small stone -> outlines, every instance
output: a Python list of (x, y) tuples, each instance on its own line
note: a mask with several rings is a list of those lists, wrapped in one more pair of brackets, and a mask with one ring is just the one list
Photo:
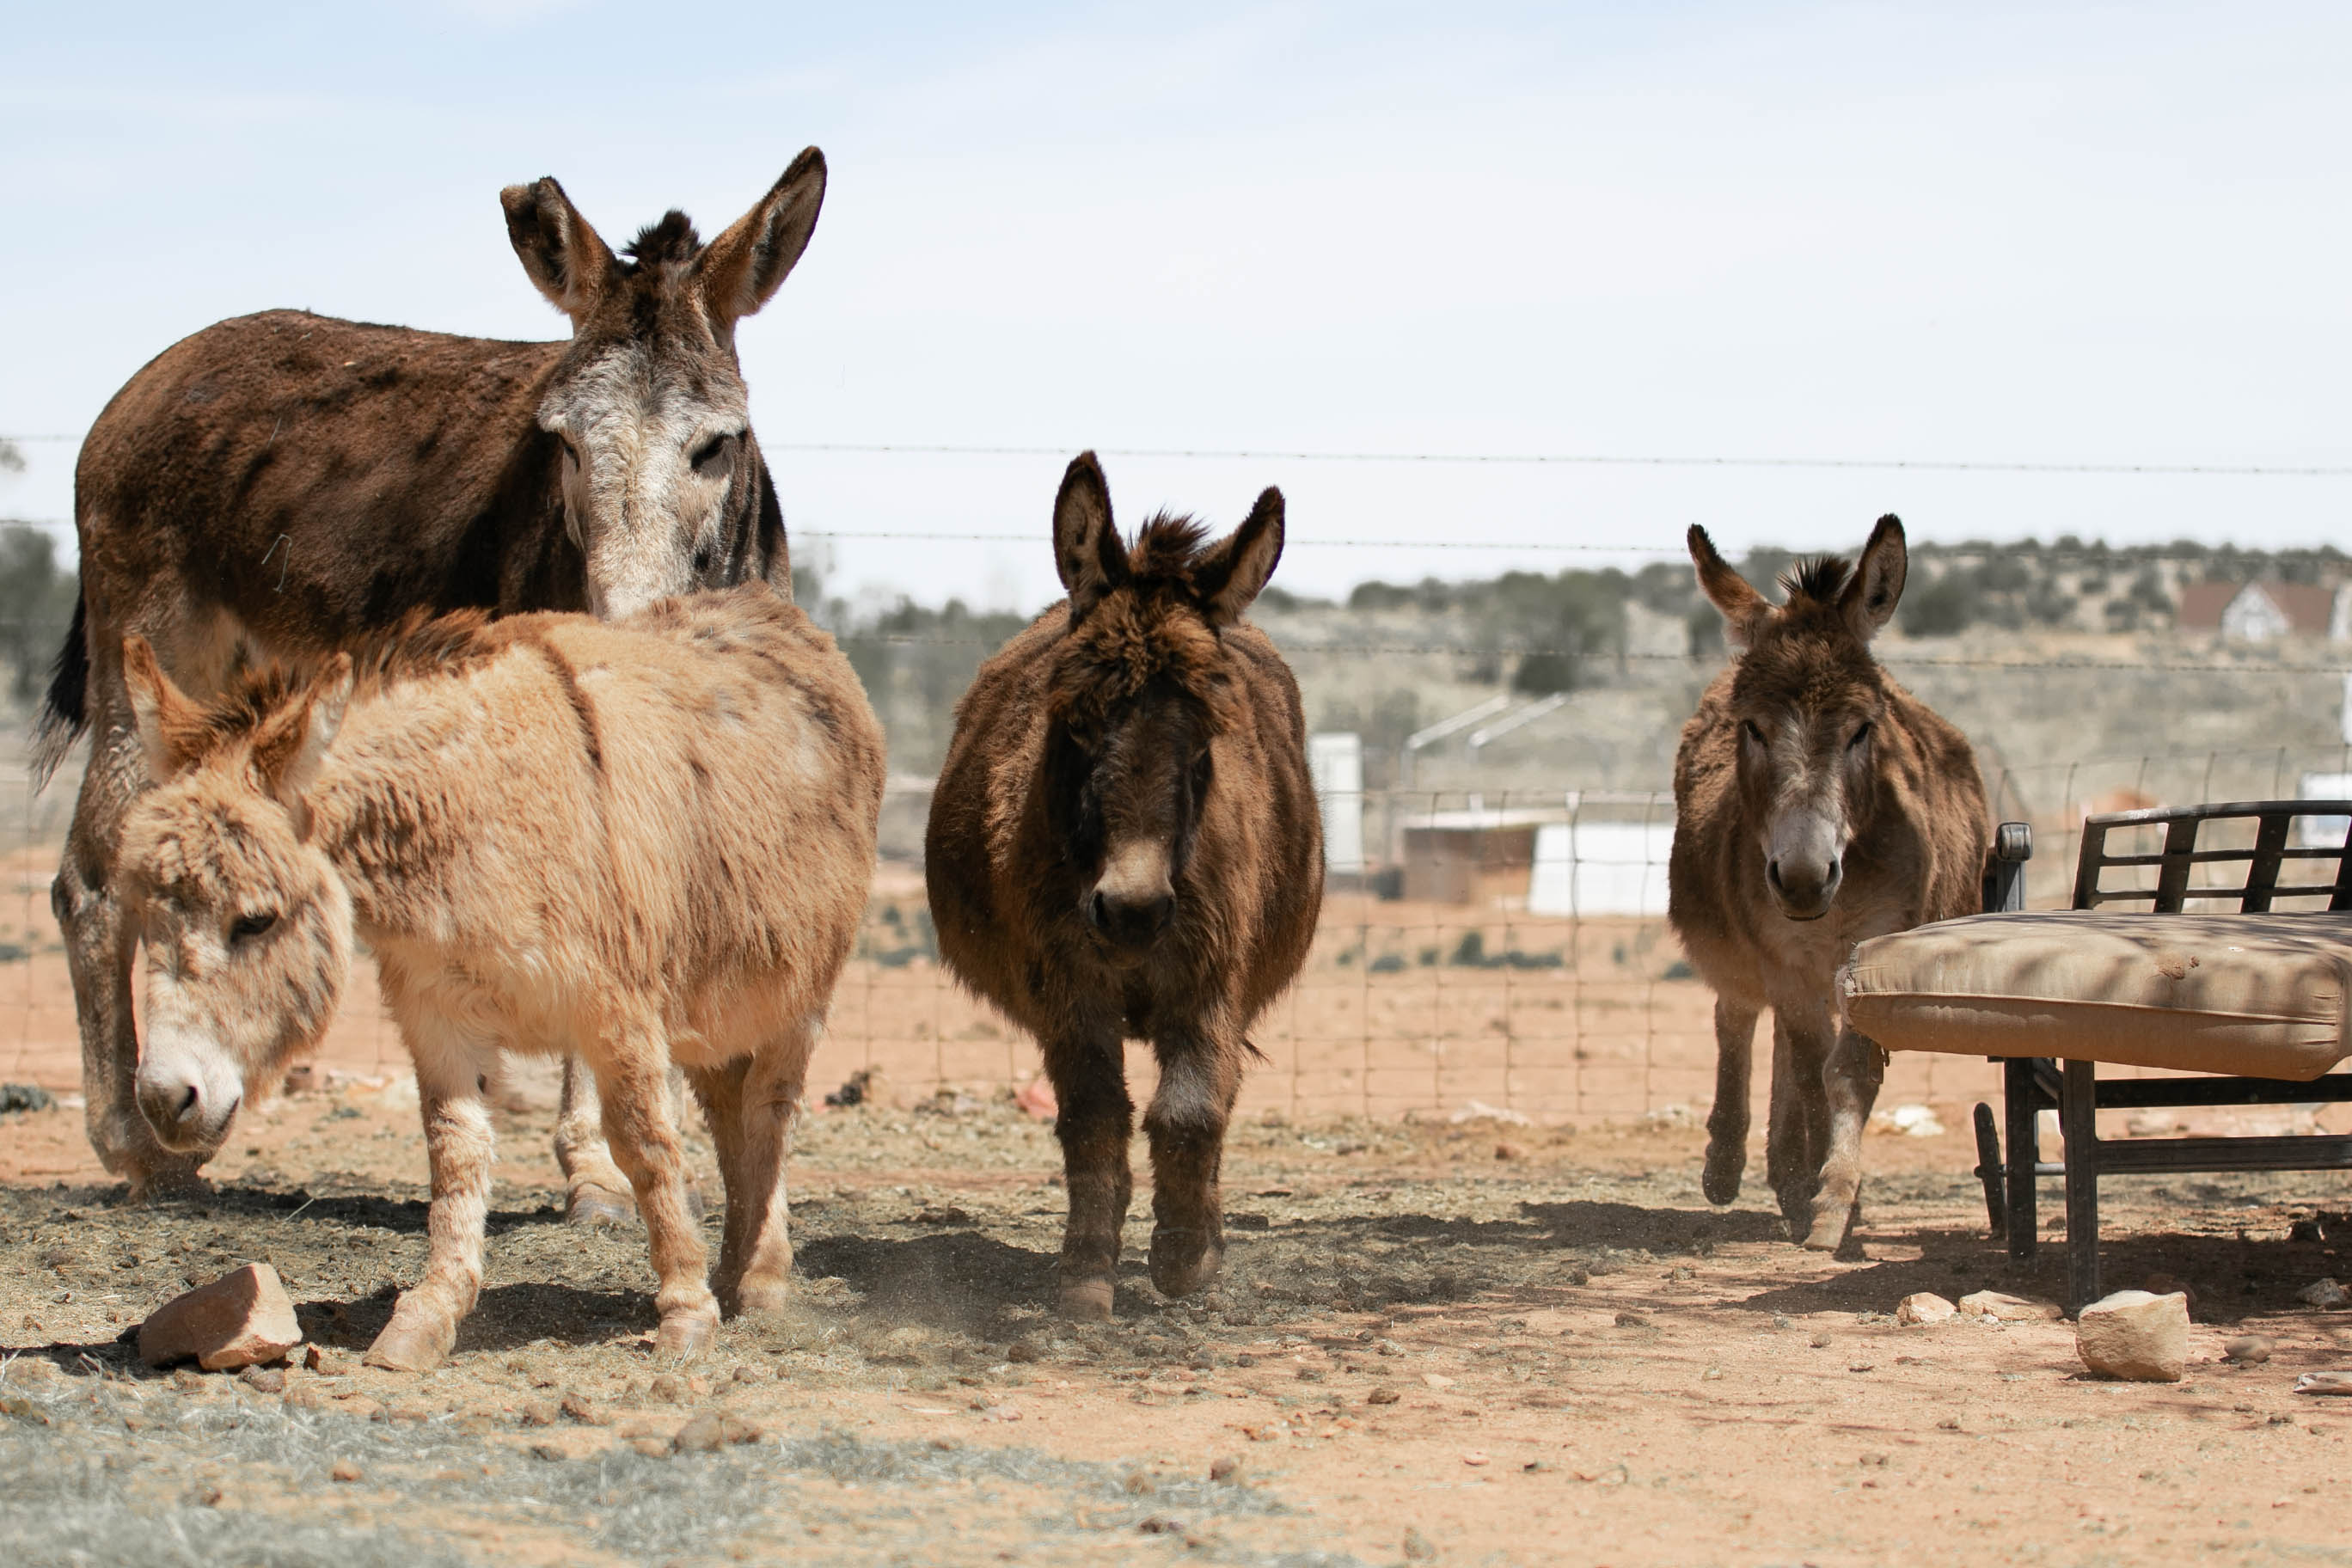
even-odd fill
[(238, 1381), (257, 1393), (266, 1394), (282, 1394), (287, 1388), (286, 1373), (280, 1369), (250, 1365), (239, 1376)]
[(1366, 1404), (1375, 1405), (1387, 1405), (1398, 1404), (1402, 1396), (1400, 1391), (1391, 1386), (1383, 1385), (1373, 1388), (1366, 1394)]
[(1243, 1467), (1241, 1458), (1232, 1456), (1221, 1456), (1212, 1461), (1208, 1470), (1208, 1477), (1213, 1482), (1233, 1482), (1240, 1474)]
[(299, 1384), (286, 1389), (282, 1401), (284, 1407), (289, 1410), (316, 1411), (325, 1408), (327, 1401), (320, 1390), (308, 1384)]
[(362, 1479), (362, 1471), (356, 1463), (349, 1459), (337, 1459), (329, 1471), (332, 1481), (345, 1483), (356, 1482)]
[(2294, 1385), (2294, 1393), (2315, 1395), (2352, 1395), (2352, 1373), (2337, 1372), (2306, 1373), (2298, 1376)]
[(190, 1369), (183, 1368), (173, 1373), (172, 1380), (174, 1388), (184, 1394), (193, 1394), (200, 1392), (206, 1386), (201, 1374)]
[(720, 1416), (715, 1413), (706, 1413), (691, 1419), (677, 1432), (672, 1440), (672, 1447), (677, 1454), (715, 1452), (726, 1440)]
[(2337, 1310), (2352, 1304), (2352, 1293), (2333, 1278), (2324, 1277), (2296, 1292), (2295, 1299), (2307, 1305), (2323, 1310)]
[(2275, 1350), (2275, 1342), (2269, 1335), (2251, 1333), (2234, 1337), (2225, 1342), (2223, 1348), (2225, 1357), (2231, 1361), (2255, 1365), (2268, 1361)]
[(1147, 1495), (1157, 1491), (1156, 1484), (1150, 1475), (1141, 1471), (1129, 1473), (1124, 1481), (1124, 1489), (1129, 1495)]
[(586, 1426), (601, 1426), (608, 1424), (608, 1416), (589, 1400), (576, 1392), (565, 1394), (559, 1407), (561, 1414), (573, 1421)]
[(193, 1358), (207, 1371), (231, 1370), (280, 1360), (303, 1341), (293, 1306), (272, 1266), (264, 1263), (248, 1265), (165, 1303), (142, 1322), (138, 1337), (139, 1354), (148, 1366), (161, 1366)]
[(1404, 1532), (1402, 1542), (1402, 1554), (1409, 1561), (1433, 1561), (1437, 1554), (1436, 1548), (1416, 1528), (1408, 1527)]
[(2084, 1363), (2095, 1374), (2126, 1381), (2173, 1383), (2180, 1380), (2187, 1361), (2189, 1319), (2185, 1294), (2157, 1296), (2139, 1289), (2117, 1291), (2083, 1309), (2077, 1321), (2077, 1348)]
[(1149, 1534), (1181, 1534), (1185, 1528), (1181, 1521), (1164, 1515), (1154, 1514), (1139, 1522), (1137, 1528), (1139, 1532)]
[(1982, 1290), (1962, 1297), (1958, 1304), (1959, 1310), (1973, 1316), (2007, 1322), (2063, 1320), (2064, 1312), (2057, 1303), (2041, 1299), (2021, 1297), (1993, 1290)]
[(757, 1442), (764, 1434), (764, 1429), (757, 1424), (730, 1413), (722, 1413), (720, 1416), (720, 1430), (723, 1440), (731, 1446)]
[(544, 1427), (553, 1426), (558, 1418), (557, 1407), (543, 1401), (526, 1401), (520, 1410), (520, 1424), (526, 1427)]
[(561, 1461), (567, 1457), (560, 1447), (547, 1443), (538, 1443), (530, 1445), (529, 1451), (532, 1457), (543, 1461)]
[(1006, 1349), (1004, 1358), (1009, 1363), (1034, 1363), (1039, 1358), (1039, 1350), (1033, 1342), (1024, 1339), (1013, 1342)]
[(665, 1458), (672, 1452), (671, 1445), (655, 1437), (646, 1436), (629, 1440), (631, 1448), (642, 1456), (649, 1458)]
[(682, 1380), (673, 1374), (665, 1373), (653, 1377), (646, 1396), (656, 1402), (668, 1404), (681, 1403), (686, 1396), (686, 1387)]
[(1496, 1143), (1494, 1157), (1499, 1162), (1515, 1162), (1524, 1160), (1527, 1156), (1527, 1151), (1523, 1146), (1515, 1142), (1507, 1141)]
[(1473, 1468), (1483, 1468), (1490, 1463), (1490, 1458), (1484, 1450), (1471, 1450), (1464, 1452), (1461, 1456), (1462, 1462), (1466, 1466)]
[(1898, 1303), (1895, 1315), (1896, 1323), (1906, 1326), (1925, 1326), (1943, 1323), (1957, 1318), (1959, 1309), (1947, 1299), (1931, 1292), (1918, 1292), (1905, 1297)]

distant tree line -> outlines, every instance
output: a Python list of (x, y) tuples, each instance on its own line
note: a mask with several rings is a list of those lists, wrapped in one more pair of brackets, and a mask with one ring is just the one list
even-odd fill
[(50, 667), (70, 625), (79, 589), (77, 574), (58, 565), (56, 539), (48, 530), (23, 521), (0, 521), (0, 662), (6, 664), (9, 696), (21, 705), (37, 696), (46, 682)]

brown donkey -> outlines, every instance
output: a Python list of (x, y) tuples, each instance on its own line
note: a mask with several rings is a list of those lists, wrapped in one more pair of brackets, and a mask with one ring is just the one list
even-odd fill
[[(133, 733), (118, 658), (127, 634), (144, 637), (178, 684), (204, 697), (226, 691), (242, 666), (284, 660), (310, 667), (418, 611), (582, 609), (619, 616), (662, 595), (761, 578), (791, 592), (782, 516), (749, 425), (734, 328), (772, 297), (809, 242), (825, 189), (824, 159), (811, 147), (746, 216), (705, 247), (683, 214), (671, 212), (617, 258), (551, 178), (501, 193), (510, 242), (533, 284), (572, 321), (570, 342), (499, 342), (280, 311), (223, 321), (175, 344), (133, 376), (101, 414), (82, 447), (75, 483), (83, 593), (40, 719), (35, 774), (43, 781), (86, 727), (96, 736), (52, 900), (64, 934), (80, 1022), (89, 1132), (100, 1157), (139, 1194), (191, 1184), (210, 1147), (159, 1148), (131, 1101), (137, 1049), (129, 990), (138, 911), (124, 906), (115, 858), (122, 814), (149, 782)], [(602, 1147), (593, 1087), (570, 1066), (557, 1141), (576, 1218), (625, 1216), (626, 1186)]]
[[(808, 1058), (869, 895), (884, 768), (883, 738), (857, 679), (832, 640), (765, 584), (664, 601), (616, 626), (577, 616), (448, 616), (363, 647), (361, 667), (339, 652), (317, 679), (263, 676), (209, 709), (184, 698), (139, 637), (125, 646), (124, 672), (137, 737), (158, 784), (134, 803), (123, 828), (121, 875), (139, 896), (150, 956), (137, 1104), (166, 1150), (213, 1148), (249, 1087), (272, 1083), (333, 1016), (355, 939), (376, 953), (388, 1002), (416, 1069), (432, 1179), (428, 1266), (367, 1354), (371, 1364), (422, 1370), (445, 1357), (477, 1296), (494, 1151), (485, 1086), (503, 1051), (573, 1042), (597, 1076), (605, 1133), (635, 1188), (659, 1279), (657, 1352), (690, 1356), (729, 1311), (779, 1306), (790, 1283), (782, 1160)], [(677, 1063), (706, 1109), (728, 1197), (720, 1261), (709, 1284), (666, 1082)]]
[(1697, 973), (1715, 989), (1718, 1069), (1703, 1184), (1712, 1203), (1736, 1198), (1747, 1154), (1751, 1042), (1759, 1011), (1769, 1005), (1775, 1025), (1767, 1171), (1792, 1237), (1821, 1250), (1841, 1247), (1859, 1210), (1861, 1133), (1883, 1077), (1884, 1055), (1874, 1043), (1842, 1027), (1832, 999), (1832, 976), (1861, 940), (1978, 910), (1990, 831), (1987, 802), (1968, 739), (1888, 678), (1867, 647), (1893, 616), (1905, 582), (1907, 552), (1899, 521), (1881, 518), (1856, 567), (1834, 557), (1801, 564), (1782, 580), (1787, 603), (1776, 608), (1720, 558), (1701, 528), (1688, 533), (1701, 588), (1722, 614), (1734, 655), (1684, 729), (1675, 768), (1676, 828), (1670, 862), (1670, 920)]
[(982, 666), (962, 701), (929, 822), (925, 853), (929, 900), (942, 956), (961, 982), (1037, 1037), (1057, 1100), (1070, 1207), (1060, 1267), (1060, 1310), (1074, 1318), (1108, 1318), (1131, 1184), (1128, 1155), (1133, 1112), (1124, 1070), (1124, 1040), (1149, 1039), (1160, 1062), (1160, 1086), (1145, 1116), (1155, 1182), (1151, 1280), (1171, 1297), (1192, 1293), (1215, 1275), (1224, 1253), (1218, 1183), (1223, 1141), (1257, 1014), (1297, 976), (1314, 932), (1321, 898), (1321, 841), (1297, 684), (1270, 640), (1241, 618), (1277, 563), (1284, 534), (1282, 496), (1269, 488), (1234, 534), (1212, 545), (1192, 520), (1155, 515), (1127, 547), (1114, 526), (1104, 475), (1091, 452), (1070, 464), (1055, 503), (1053, 547), (1067, 595)]

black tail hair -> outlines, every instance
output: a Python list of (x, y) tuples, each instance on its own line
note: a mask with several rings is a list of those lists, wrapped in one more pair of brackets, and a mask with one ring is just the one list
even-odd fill
[(44, 787), (88, 726), (87, 694), (89, 663), (87, 641), (85, 602), (78, 595), (69, 628), (54, 661), (51, 680), (37, 721), (32, 749), (30, 777), (35, 794)]

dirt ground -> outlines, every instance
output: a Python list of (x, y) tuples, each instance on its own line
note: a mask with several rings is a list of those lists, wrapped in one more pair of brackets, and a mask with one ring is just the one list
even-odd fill
[[(1887, 1314), (1909, 1291), (2061, 1293), (2056, 1249), (2021, 1276), (1988, 1237), (1965, 1137), (1874, 1137), (1860, 1255), (1833, 1260), (1790, 1247), (1759, 1192), (1719, 1212), (1697, 1193), (1698, 1134), (1675, 1123), (1611, 1129), (1254, 1116), (1235, 1131), (1225, 1171), (1232, 1248), (1223, 1281), (1198, 1301), (1162, 1300), (1143, 1278), (1149, 1205), (1139, 1192), (1115, 1323), (1073, 1328), (1047, 1314), (1064, 1202), (1049, 1130), (993, 1092), (812, 1114), (793, 1162), (800, 1303), (778, 1320), (728, 1324), (709, 1357), (677, 1376), (651, 1366), (652, 1277), (638, 1229), (582, 1234), (559, 1221), (545, 1074), (509, 1084), (485, 1293), (448, 1365), (423, 1377), (365, 1371), (357, 1357), (425, 1254), (424, 1157), (408, 1083), (319, 1074), (318, 1086), (250, 1110), (201, 1202), (131, 1208), (91, 1163), (69, 1106), (0, 1119), (0, 1536), (10, 1562), (1057, 1563), (1872, 1563), (1930, 1554), (1998, 1563), (2351, 1563), (2352, 1403), (2293, 1394), (2297, 1373), (2352, 1367), (2352, 1314), (2299, 1306), (2294, 1292), (2319, 1276), (2352, 1277), (2342, 1179), (2263, 1174), (2112, 1184), (2108, 1279), (2171, 1273), (2194, 1289), (2198, 1329), (2188, 1380), (2168, 1387), (2090, 1381), (2063, 1323), (1897, 1327)], [(154, 1305), (248, 1258), (276, 1265), (325, 1362), (269, 1389), (224, 1374), (145, 1372), (118, 1340)], [(735, 1415), (738, 1443), (673, 1454), (679, 1429), (706, 1412)], [(2222, 1361), (2223, 1337), (2257, 1329), (2277, 1342), (2267, 1363)]]

